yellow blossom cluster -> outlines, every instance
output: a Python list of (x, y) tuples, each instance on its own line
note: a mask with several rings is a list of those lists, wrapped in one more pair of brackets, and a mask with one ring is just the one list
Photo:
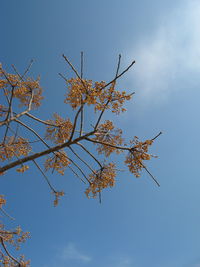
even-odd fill
[(31, 151), (31, 147), (27, 139), (21, 137), (9, 136), (11, 137), (6, 137), (6, 138), (5, 142), (1, 143), (0, 146), (0, 160), (3, 161), (10, 159), (15, 156), (18, 157), (23, 156), (27, 156), (30, 151)]
[(1, 64), (0, 67), (0, 89), (4, 89), (5, 95), (9, 96), (11, 93), (13, 97), (18, 99), (20, 102), (20, 106), (28, 106), (31, 98), (32, 98), (32, 107), (35, 108), (39, 107), (41, 104), (41, 100), (43, 99), (42, 94), (42, 89), (40, 86), (39, 82), (39, 78), (36, 80), (29, 78), (26, 79), (21, 77), (20, 75), (7, 73), (3, 70)]
[(70, 161), (67, 156), (64, 150), (59, 152), (55, 152), (53, 156), (46, 159), (45, 164), (45, 169), (47, 170), (51, 169), (55, 170), (62, 175), (64, 175), (64, 172), (66, 168), (70, 163)]
[(62, 117), (55, 113), (54, 116), (55, 120), (48, 120), (47, 122), (53, 125), (48, 125), (46, 131), (46, 136), (45, 134), (46, 139), (53, 141), (58, 144), (60, 143), (64, 143), (70, 136), (72, 128), (72, 124), (69, 118), (65, 119), (61, 118)]
[(115, 170), (115, 164), (113, 163), (108, 163), (110, 164), (106, 165), (102, 168), (94, 173), (90, 174), (89, 177), (90, 186), (86, 189), (85, 193), (88, 198), (93, 197), (94, 199), (97, 195), (99, 193), (104, 189), (109, 187), (113, 187), (115, 184), (116, 171)]
[(6, 200), (5, 200), (3, 195), (0, 195), (0, 208), (2, 208), (2, 206), (6, 204)]
[[(21, 243), (23, 243), (27, 240), (26, 239), (30, 237), (30, 233), (28, 232), (23, 232), (20, 227), (18, 227), (14, 230), (13, 231), (9, 231), (5, 230), (4, 226), (2, 223), (0, 226), (0, 241), (4, 243), (4, 245), (9, 244), (15, 247), (16, 250), (19, 250), (20, 248)], [(3, 251), (1, 251), (0, 256), (0, 263), (2, 263), (2, 265), (0, 266), (7, 267), (16, 267), (16, 262), (14, 259), (14, 258), (9, 257), (8, 255), (3, 253)], [(24, 256), (20, 256), (19, 260), (18, 258), (17, 261), (18, 262), (20, 262), (20, 266), (25, 267), (29, 267), (30, 265), (30, 261), (26, 261), (24, 260)]]
[(97, 99), (97, 104), (96, 102), (95, 108), (96, 112), (98, 110), (110, 109), (113, 113), (118, 114), (121, 112), (123, 112), (127, 110), (124, 108), (123, 107), (125, 100), (129, 100), (131, 99), (131, 95), (127, 95), (125, 91), (119, 92), (121, 91), (116, 90), (115, 87), (116, 83), (114, 81), (109, 87), (99, 91), (102, 93), (99, 95), (99, 99)]
[[(114, 125), (113, 125), (112, 121), (108, 120), (106, 120), (105, 123), (101, 124), (98, 128), (97, 133), (95, 133), (95, 138), (92, 139), (92, 140), (100, 142), (102, 142), (102, 144), (98, 144), (97, 150), (99, 154), (103, 154), (104, 153), (106, 157), (110, 156), (111, 153), (115, 152), (119, 154), (122, 150), (117, 149), (115, 146), (120, 145), (123, 143), (122, 134), (122, 130), (120, 129), (115, 129)], [(106, 145), (105, 143), (112, 145), (113, 146)]]
[(23, 267), (30, 267), (30, 263), (29, 259), (28, 261), (25, 261), (23, 254), (18, 261), (19, 263), (20, 261), (20, 266), (18, 263), (16, 266), (16, 261), (15, 261), (11, 258), (8, 256), (4, 254), (1, 254), (0, 257), (0, 263), (2, 263), (2, 265), (0, 266), (5, 267), (14, 267), (18, 266)]
[(55, 197), (54, 204), (54, 206), (55, 208), (58, 204), (59, 200), (60, 197), (64, 196), (65, 193), (62, 191), (55, 191), (57, 192), (53, 192), (53, 193)]
[(6, 115), (7, 113), (7, 109), (4, 105), (0, 104), (0, 117), (2, 117)]
[(75, 109), (83, 103), (87, 103), (88, 105), (93, 104), (95, 103), (96, 93), (93, 87), (92, 86), (92, 81), (90, 80), (85, 80), (77, 78), (72, 78), (67, 81), (68, 91), (69, 89), (69, 91), (65, 100), (63, 101), (66, 103), (70, 103), (70, 104), (74, 110)]
[(131, 148), (126, 158), (125, 163), (128, 167), (131, 173), (133, 173), (137, 178), (140, 177), (140, 172), (144, 167), (143, 160), (150, 160), (152, 155), (148, 153), (149, 146), (153, 143), (153, 140), (146, 140), (145, 142), (141, 142), (137, 139), (139, 138), (135, 136), (134, 141), (133, 139), (132, 144), (134, 144), (133, 148)]
[(127, 95), (125, 91), (121, 92), (115, 89), (115, 82), (111, 83), (110, 87), (106, 86), (106, 81), (96, 82), (91, 81), (93, 80), (88, 80), (76, 78), (71, 79), (67, 80), (68, 91), (67, 96), (64, 102), (70, 104), (74, 110), (82, 104), (94, 105), (95, 111), (100, 111), (106, 109), (111, 109), (113, 113), (119, 113), (125, 111), (123, 107), (125, 100), (130, 100), (131, 95)]
[(28, 165), (22, 165), (22, 167), (18, 168), (17, 167), (17, 172), (22, 173), (23, 173), (30, 168), (29, 167)]

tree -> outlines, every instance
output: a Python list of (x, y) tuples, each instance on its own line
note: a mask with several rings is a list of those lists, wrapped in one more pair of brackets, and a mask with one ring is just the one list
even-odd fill
[[(135, 60), (124, 70), (119, 74), (121, 60), (121, 56), (119, 56), (115, 77), (109, 82), (102, 81), (96, 82), (89, 80), (83, 78), (83, 53), (81, 53), (81, 68), (80, 75), (64, 54), (63, 58), (76, 76), (68, 80), (61, 74), (67, 88), (67, 93), (64, 99), (64, 103), (71, 107), (73, 113), (73, 117), (62, 118), (59, 114), (54, 113), (53, 118), (46, 120), (37, 117), (33, 115), (32, 111), (40, 107), (42, 99), (42, 88), (40, 87), (39, 78), (35, 80), (27, 76), (33, 62), (32, 60), (25, 71), (21, 76), (14, 65), (12, 65), (15, 74), (8, 73), (0, 66), (0, 87), (3, 101), (0, 107), (0, 126), (3, 130), (2, 139), (0, 145), (0, 160), (4, 163), (0, 168), (0, 174), (3, 175), (11, 169), (15, 168), (19, 172), (24, 172), (29, 168), (29, 164), (34, 164), (46, 181), (55, 197), (54, 204), (56, 207), (60, 197), (64, 195), (64, 191), (57, 191), (52, 185), (46, 173), (49, 170), (56, 171), (63, 176), (67, 168), (87, 186), (85, 193), (88, 198), (94, 198), (98, 197), (101, 203), (101, 193), (103, 189), (114, 186), (116, 174), (118, 170), (115, 163), (106, 160), (111, 157), (113, 153), (124, 154), (124, 163), (135, 177), (140, 177), (142, 169), (146, 171), (158, 186), (160, 185), (144, 164), (144, 160), (150, 160), (153, 156), (147, 151), (153, 142), (161, 133), (157, 134), (154, 138), (143, 141), (139, 141), (137, 135), (127, 143), (122, 136), (122, 130), (115, 127), (111, 120), (102, 121), (104, 113), (108, 111), (118, 115), (125, 111), (124, 104), (126, 101), (130, 100), (134, 93), (128, 94), (124, 91), (120, 91), (116, 89), (116, 81), (129, 70), (135, 64)], [(1, 246), (0, 255), (3, 266), (29, 266), (29, 261), (24, 260), (24, 257), (16, 258), (12, 256), (7, 248), (6, 243), (19, 248), (20, 243), (25, 241), (29, 234), (23, 233), (19, 227), (14, 231), (7, 230), (4, 224), (1, 222), (0, 233), (0, 240)], [(45, 128), (42, 134), (31, 127), (28, 120), (37, 122)], [(90, 125), (86, 125), (84, 117), (87, 116), (86, 109), (89, 109), (94, 115), (94, 120)], [(0, 209), (6, 216), (10, 216), (4, 210), (2, 206), (6, 203), (5, 197), (1, 194), (0, 199)], [(27, 131), (36, 138), (34, 142), (24, 137), (21, 132), (25, 133)], [(39, 157), (43, 159), (43, 166), (38, 161)], [(89, 145), (94, 143), (94, 149)], [(19, 127), (24, 130), (19, 132)], [(96, 150), (96, 154), (91, 150)], [(69, 151), (73, 156), (69, 156)]]

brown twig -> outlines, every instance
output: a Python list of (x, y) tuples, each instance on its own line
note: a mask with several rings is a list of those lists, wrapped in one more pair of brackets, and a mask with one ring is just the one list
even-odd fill
[(9, 257), (10, 258), (17, 263), (19, 267), (21, 266), (21, 263), (15, 258), (11, 255), (7, 249), (2, 236), (0, 236), (0, 241), (2, 245), (2, 246), (4, 249), (6, 253)]
[(34, 159), (33, 161), (34, 163), (40, 172), (41, 172), (49, 186), (51, 190), (55, 193), (57, 192), (51, 184), (48, 178), (45, 174), (41, 168)]
[(87, 153), (95, 160), (100, 167), (100, 168), (104, 167), (102, 165), (96, 158), (88, 149), (84, 147), (84, 145), (78, 142), (76, 144), (78, 145)]
[(73, 150), (70, 146), (69, 148), (76, 157), (81, 161), (94, 173), (96, 173), (94, 171), (87, 162), (78, 155), (74, 150), (74, 148)]
[(126, 147), (119, 146), (110, 144), (110, 143), (98, 141), (93, 139), (91, 139), (87, 137), (84, 139), (90, 142), (99, 144), (108, 146), (118, 149), (126, 151), (130, 151), (130, 148)]

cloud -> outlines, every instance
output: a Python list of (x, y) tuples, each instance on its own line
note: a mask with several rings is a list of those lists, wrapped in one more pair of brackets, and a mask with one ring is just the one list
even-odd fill
[(71, 243), (69, 243), (63, 250), (62, 254), (61, 256), (63, 260), (75, 260), (80, 261), (84, 263), (89, 263), (92, 259), (91, 257), (85, 254), (76, 248), (75, 244)]
[(157, 28), (147, 37), (143, 37), (134, 48), (133, 57), (136, 58), (136, 64), (134, 74), (134, 79), (136, 83), (136, 87), (141, 89), (137, 90), (137, 91), (143, 99), (155, 99), (157, 102), (166, 100), (170, 93), (178, 87), (184, 87), (185, 82), (189, 84), (194, 83), (198, 84), (199, 80), (198, 76), (200, 73), (200, 29), (199, 25), (200, 11), (200, 2), (197, 0), (182, 1), (184, 2), (173, 10), (171, 10), (171, 14), (166, 14), (166, 17), (161, 20)]

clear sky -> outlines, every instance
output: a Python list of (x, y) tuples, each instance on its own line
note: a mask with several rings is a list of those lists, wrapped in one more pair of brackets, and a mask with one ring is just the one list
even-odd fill
[(7, 196), (6, 210), (17, 220), (13, 223), (7, 222), (13, 226), (19, 223), (23, 229), (31, 232), (31, 238), (21, 250), (31, 261), (33, 267), (179, 267), (200, 267), (200, 180), (199, 147), (200, 125), (199, 119), (200, 79), (200, 2), (193, 0), (172, 1), (148, 0), (137, 1), (133, 0), (83, 0), (36, 0), (32, 1), (18, 0), (9, 0), (1, 2), (0, 15), (1, 32), (0, 51), (0, 60), (7, 71), (11, 70), (11, 64), (15, 64), (21, 72), (25, 69), (30, 59), (35, 59), (31, 74), (36, 77), (40, 73), (45, 99), (38, 115), (47, 120), (54, 111), (67, 115), (66, 107), (63, 103), (64, 84), (57, 74), (60, 72), (71, 75), (61, 56), (64, 52), (75, 65), (79, 67), (80, 51), (84, 51), (85, 59), (84, 76), (89, 79), (100, 80), (112, 79), (115, 71), (118, 54), (122, 53), (122, 66), (126, 67), (134, 58), (137, 64), (118, 82), (121, 87), (135, 92), (135, 96), (127, 106), (128, 111), (120, 117), (112, 117), (118, 127), (124, 128), (125, 137), (130, 138), (136, 135), (144, 139), (152, 138), (160, 131), (164, 131), (150, 151), (160, 157), (148, 162), (148, 167), (160, 182), (161, 188), (157, 188), (145, 171), (140, 179), (136, 179), (127, 171), (118, 174), (116, 187), (103, 193), (101, 206), (97, 200), (88, 200), (84, 193), (85, 187), (74, 177), (68, 173), (64, 176), (54, 175), (50, 177), (53, 184), (59, 189), (63, 189), (66, 193), (57, 209), (52, 206), (52, 197), (46, 184), (39, 172), (32, 167), (24, 175), (11, 171), (1, 178), (1, 193)]

